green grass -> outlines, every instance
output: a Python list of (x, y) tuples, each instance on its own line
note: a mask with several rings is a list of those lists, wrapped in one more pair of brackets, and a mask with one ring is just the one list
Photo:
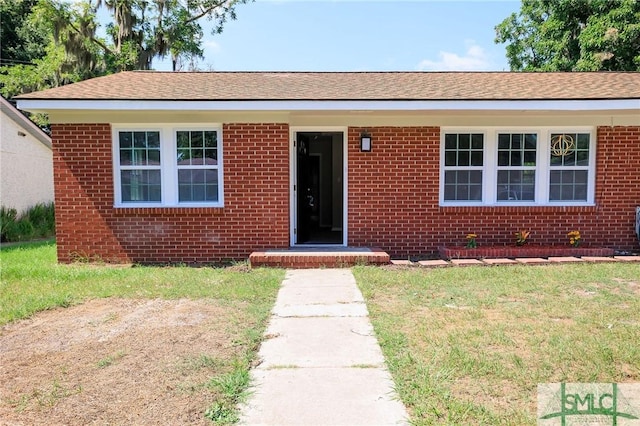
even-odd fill
[(245, 363), (239, 361), (232, 370), (224, 374), (216, 376), (209, 382), (208, 386), (223, 396), (215, 401), (205, 412), (205, 417), (219, 424), (235, 424), (239, 419), (238, 414), (236, 409), (237, 405), (245, 399), (247, 395), (247, 389), (249, 385), (250, 377), (249, 371)]
[(126, 355), (124, 351), (119, 351), (114, 354), (108, 356), (101, 359), (97, 362), (97, 367), (100, 368), (105, 368), (113, 364), (120, 359)]
[[(215, 358), (205, 354), (196, 354), (182, 361), (177, 368), (194, 369), (210, 368), (212, 377), (208, 383), (181, 386), (189, 392), (208, 387), (213, 396), (213, 402), (203, 415), (220, 425), (237, 422), (237, 404), (246, 395), (250, 368), (254, 360), (284, 272), (277, 269), (260, 269), (239, 271), (232, 268), (148, 267), (119, 266), (100, 264), (78, 264), (62, 265), (56, 263), (56, 246), (54, 242), (24, 244), (3, 248), (0, 254), (0, 325), (28, 317), (40, 311), (79, 304), (89, 299), (115, 297), (128, 298), (205, 299), (227, 307), (229, 326), (235, 330), (233, 339), (227, 343), (233, 354), (222, 358)], [(28, 397), (25, 404), (34, 398), (52, 403), (74, 391), (55, 385)], [(123, 351), (98, 359), (95, 368), (108, 368), (126, 355)]]
[(191, 299), (212, 298), (224, 302), (247, 301), (256, 309), (270, 309), (284, 274), (282, 270), (270, 269), (258, 269), (247, 272), (234, 271), (222, 268), (158, 267), (138, 267), (97, 264), (56, 264), (56, 244), (52, 241), (44, 243), (32, 243), (3, 248), (0, 252), (0, 325), (19, 319), (28, 317), (39, 311), (81, 303), (87, 299), (112, 297), (135, 298)]
[(438, 424), (535, 424), (537, 384), (555, 382), (640, 382), (640, 347), (637, 343), (640, 335), (640, 265), (617, 263), (568, 265), (452, 268), (428, 270), (390, 270), (368, 267), (355, 268), (354, 273), (367, 302), (373, 324), (401, 398), (410, 411), (412, 423), (417, 425)]

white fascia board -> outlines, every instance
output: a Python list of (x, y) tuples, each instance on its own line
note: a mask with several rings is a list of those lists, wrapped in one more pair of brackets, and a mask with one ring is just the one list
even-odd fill
[(499, 100), (495, 101), (479, 100), (446, 100), (442, 101), (432, 100), (287, 100), (210, 101), (158, 100), (57, 100), (20, 99), (18, 103), (18, 108), (29, 111), (80, 110), (89, 110), (170, 111), (174, 110), (191, 111), (423, 111), (445, 110), (459, 111), (569, 111), (640, 110), (640, 99), (598, 100)]
[(2, 97), (0, 97), (0, 110), (9, 117), (19, 126), (30, 133), (34, 137), (49, 149), (52, 149), (51, 138), (44, 131), (12, 105), (9, 101)]

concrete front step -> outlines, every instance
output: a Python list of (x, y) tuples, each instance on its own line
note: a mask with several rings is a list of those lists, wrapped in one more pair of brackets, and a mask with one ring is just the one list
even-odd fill
[(376, 248), (353, 248), (349, 247), (331, 248), (317, 248), (293, 248), (289, 250), (268, 250), (260, 252), (255, 252), (250, 255), (249, 260), (252, 267), (266, 266), (271, 267), (279, 267), (292, 269), (315, 268), (333, 268), (350, 267), (356, 265), (384, 265), (390, 263), (390, 256), (385, 252)]

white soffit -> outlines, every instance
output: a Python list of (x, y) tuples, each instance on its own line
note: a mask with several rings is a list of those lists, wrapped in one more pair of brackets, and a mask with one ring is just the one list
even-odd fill
[(71, 110), (158, 111), (171, 111), (175, 110), (190, 111), (435, 111), (439, 110), (456, 111), (599, 111), (640, 110), (640, 99), (576, 100), (497, 100), (493, 101), (481, 100), (477, 101), (471, 100), (385, 100), (381, 101), (359, 100), (288, 100), (200, 101), (168, 100), (164, 101), (152, 100), (64, 100), (20, 99), (17, 104), (19, 109), (35, 112), (46, 112), (60, 110)]

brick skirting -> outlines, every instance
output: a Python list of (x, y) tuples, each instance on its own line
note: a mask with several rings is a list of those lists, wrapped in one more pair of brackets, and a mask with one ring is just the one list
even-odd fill
[(581, 257), (585, 256), (594, 257), (599, 257), (614, 256), (615, 250), (610, 248), (588, 247), (578, 247), (538, 246), (530, 245), (532, 246), (495, 246), (474, 248), (458, 247), (439, 247), (439, 255), (444, 259), (473, 259), (496, 258), (524, 258), (570, 257)]

